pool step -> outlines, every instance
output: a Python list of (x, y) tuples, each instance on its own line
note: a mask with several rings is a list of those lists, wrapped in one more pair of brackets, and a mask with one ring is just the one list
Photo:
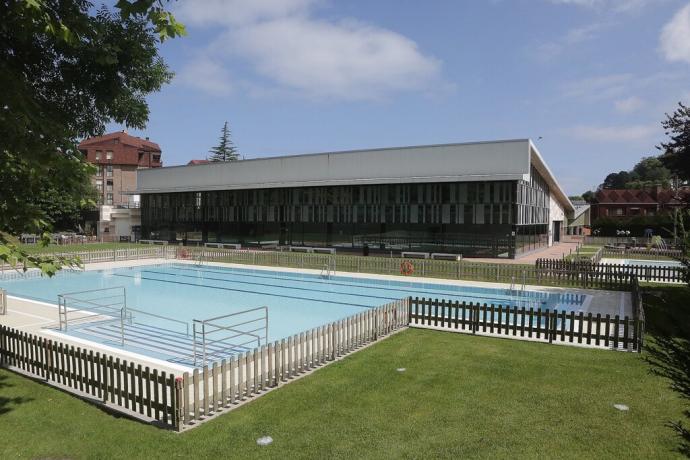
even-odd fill
[[(140, 324), (125, 325), (125, 349), (132, 348), (152, 352), (171, 361), (194, 366), (194, 349), (193, 336), (153, 326)], [(122, 337), (119, 323), (105, 323), (85, 325), (75, 329), (81, 334), (91, 336), (102, 342), (106, 340), (120, 346)], [(207, 346), (206, 360), (223, 359), (250, 349), (242, 346), (234, 346), (230, 344), (217, 344)], [(197, 348), (197, 354), (199, 358), (201, 353)]]

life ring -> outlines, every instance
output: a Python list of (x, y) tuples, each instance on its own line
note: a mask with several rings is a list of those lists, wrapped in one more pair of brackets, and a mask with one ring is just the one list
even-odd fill
[(400, 266), (400, 270), (401, 274), (408, 276), (413, 274), (414, 272), (414, 268), (413, 264), (409, 261), (403, 261)]
[(178, 258), (183, 259), (188, 259), (189, 257), (189, 252), (185, 249), (181, 249), (179, 252)]

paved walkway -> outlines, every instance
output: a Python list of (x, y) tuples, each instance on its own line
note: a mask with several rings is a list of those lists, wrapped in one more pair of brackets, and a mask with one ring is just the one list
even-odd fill
[(538, 258), (560, 259), (571, 252), (575, 252), (578, 243), (568, 242), (562, 242), (547, 248), (541, 249), (515, 259), (482, 258), (467, 258), (468, 261), (493, 263), (514, 264), (534, 264)]

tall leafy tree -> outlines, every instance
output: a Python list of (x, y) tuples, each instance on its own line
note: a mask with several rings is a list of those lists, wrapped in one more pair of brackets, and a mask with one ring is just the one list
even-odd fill
[(678, 107), (674, 113), (670, 115), (666, 114), (666, 120), (661, 122), (666, 134), (670, 138), (667, 142), (663, 142), (657, 147), (662, 153), (660, 159), (663, 164), (682, 180), (690, 180), (690, 108), (679, 101)]
[(103, 7), (95, 11), (87, 0), (5, 0), (0, 3), (0, 151), (0, 261), (39, 267), (47, 274), (52, 274), (62, 266), (76, 261), (43, 256), (32, 256), (19, 248), (12, 236), (24, 232), (41, 233), (51, 229), (51, 211), (40, 197), (59, 189), (62, 199), (84, 206), (92, 204), (89, 194), (84, 192), (94, 169), (83, 160), (76, 147), (78, 139), (103, 133), (106, 124), (113, 121), (137, 128), (144, 128), (150, 114), (145, 96), (159, 89), (173, 77), (158, 53), (159, 42), (185, 33), (184, 29), (165, 8), (164, 0), (120, 0), (113, 10)]
[(226, 121), (221, 131), (221, 135), (219, 139), (219, 144), (211, 149), (209, 159), (212, 162), (224, 162), (235, 161), (239, 159), (239, 154), (231, 139), (231, 135), (228, 122)]

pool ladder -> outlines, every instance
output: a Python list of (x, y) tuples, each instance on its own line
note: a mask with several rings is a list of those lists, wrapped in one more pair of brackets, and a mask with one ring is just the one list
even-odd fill
[(335, 261), (329, 261), (329, 263), (325, 264), (322, 268), (320, 273), (320, 277), (324, 279), (330, 279), (332, 275), (335, 275)]
[(509, 294), (511, 295), (511, 301), (512, 299), (513, 293), (524, 293), (525, 289), (526, 281), (526, 272), (522, 270), (522, 283), (519, 291), (516, 287), (515, 275), (514, 277), (514, 274), (511, 278), (511, 282), (509, 290)]

